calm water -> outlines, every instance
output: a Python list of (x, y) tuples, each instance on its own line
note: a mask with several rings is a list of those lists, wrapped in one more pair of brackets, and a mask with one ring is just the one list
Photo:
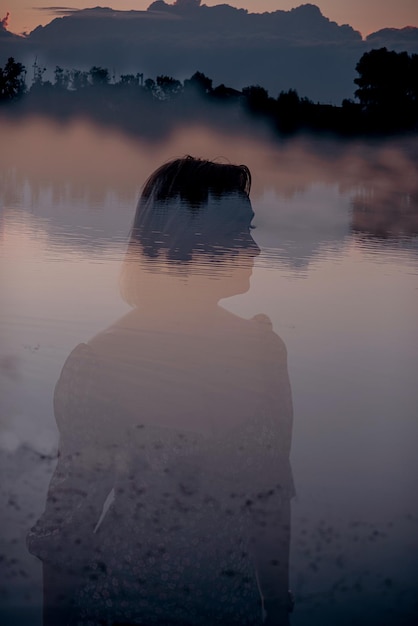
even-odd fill
[[(297, 603), (290, 622), (295, 626), (348, 624), (413, 625), (418, 619), (418, 507), (415, 488), (418, 471), (418, 324), (418, 150), (412, 139), (370, 144), (297, 139), (272, 142), (266, 137), (229, 137), (204, 128), (182, 129), (160, 144), (143, 143), (80, 122), (59, 126), (38, 118), (24, 122), (0, 121), (1, 290), (0, 415), (1, 511), (0, 612), (2, 624), (42, 624), (42, 564), (26, 548), (26, 533), (43, 512), (48, 485), (55, 468), (58, 438), (52, 403), (54, 389), (63, 364), (74, 347), (92, 338), (131, 310), (120, 293), (120, 275), (140, 187), (148, 175), (166, 159), (189, 154), (247, 164), (253, 174), (252, 203), (255, 214), (253, 236), (261, 252), (254, 260), (250, 285), (221, 301), (222, 307), (239, 318), (249, 319), (260, 313), (267, 315), (286, 346), (294, 409), (291, 461), (296, 491), (292, 504), (290, 582)], [(171, 300), (174, 320), (176, 296)]]

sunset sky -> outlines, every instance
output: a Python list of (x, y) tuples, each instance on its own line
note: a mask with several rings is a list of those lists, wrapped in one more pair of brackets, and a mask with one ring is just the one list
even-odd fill
[[(312, 4), (319, 6), (323, 14), (330, 19), (340, 24), (348, 23), (365, 36), (370, 33), (385, 27), (395, 27), (399, 28), (409, 25), (418, 27), (418, 0), (312, 0)], [(48, 3), (37, 0), (0, 0), (0, 19), (4, 18), (9, 11), (8, 29), (17, 33), (33, 30), (38, 24), (46, 24), (56, 16), (52, 9), (57, 7), (44, 6)], [(288, 10), (306, 2), (296, 0), (203, 0), (202, 4), (210, 6), (225, 3), (254, 12), (281, 10)], [(69, 8), (84, 8), (98, 6), (109, 6), (115, 9), (124, 10), (144, 10), (151, 4), (152, 0), (65, 0), (62, 5)], [(172, 4), (175, 0), (169, 0), (167, 4)]]

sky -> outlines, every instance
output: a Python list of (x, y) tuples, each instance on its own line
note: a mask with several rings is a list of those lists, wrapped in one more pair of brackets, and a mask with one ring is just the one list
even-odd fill
[[(349, 24), (365, 36), (374, 31), (387, 27), (401, 28), (405, 26), (418, 26), (418, 0), (310, 0), (311, 4), (316, 4), (325, 16), (340, 24)], [(50, 7), (48, 2), (36, 0), (0, 0), (0, 21), (9, 11), (8, 26), (9, 30), (16, 33), (29, 32), (39, 25), (48, 23), (56, 16), (51, 9), (57, 7)], [(280, 10), (287, 10), (308, 2), (307, 0), (203, 0), (202, 4), (210, 6), (226, 3), (239, 8), (245, 8), (251, 12), (258, 12)], [(61, 5), (70, 8), (85, 8), (98, 6), (108, 6), (120, 10), (144, 10), (151, 4), (152, 0), (65, 0)], [(168, 4), (172, 4), (175, 0), (168, 0)]]

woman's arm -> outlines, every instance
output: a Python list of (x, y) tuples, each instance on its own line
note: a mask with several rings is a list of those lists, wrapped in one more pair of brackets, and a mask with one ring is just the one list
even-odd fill
[(82, 344), (71, 353), (64, 366), (54, 394), (54, 411), (60, 434), (59, 456), (57, 466), (50, 483), (44, 513), (29, 533), (27, 540), (29, 551), (46, 562), (70, 566), (86, 560), (94, 553), (96, 544), (94, 531), (100, 518), (106, 498), (113, 486), (114, 474), (113, 470), (114, 442), (109, 442), (108, 431), (102, 426), (106, 421), (106, 407), (103, 403), (103, 397), (96, 397), (97, 386), (93, 383), (97, 375), (97, 363), (89, 346)]
[(257, 316), (264, 329), (261, 341), (266, 403), (267, 408), (264, 420), (260, 420), (259, 470), (255, 479), (255, 484), (259, 481), (258, 487), (252, 499), (251, 514), (252, 521), (254, 554), (258, 583), (268, 626), (281, 626), (288, 623), (288, 614), (292, 611), (293, 603), (289, 588), (289, 559), (291, 524), (291, 499), (294, 494), (293, 478), (289, 459), (292, 433), (293, 414), (292, 395), (288, 372), (286, 347), (283, 341), (274, 332), (268, 319)]
[(103, 506), (113, 485), (113, 475), (110, 458), (106, 461), (102, 460), (102, 465), (97, 464), (93, 472), (88, 461), (95, 451), (84, 449), (73, 455), (60, 454), (57, 465), (49, 486), (44, 513), (27, 535), (28, 550), (43, 561), (68, 566), (76, 565), (93, 557), (96, 547), (95, 530), (103, 510)]

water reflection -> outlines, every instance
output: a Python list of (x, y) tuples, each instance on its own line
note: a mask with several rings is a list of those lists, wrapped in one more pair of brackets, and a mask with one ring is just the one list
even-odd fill
[[(353, 200), (372, 197), (375, 220), (391, 208), (399, 212), (408, 200), (417, 215), (417, 144), (414, 137), (375, 142), (340, 142), (299, 138), (280, 144), (245, 134), (233, 137), (205, 127), (179, 128), (165, 144), (149, 145), (78, 121), (59, 128), (46, 119), (21, 119), (0, 124), (6, 150), (0, 151), (1, 318), (0, 418), (1, 506), (4, 514), (0, 551), (0, 621), (5, 624), (40, 625), (41, 562), (26, 551), (25, 536), (43, 510), (48, 486), (56, 462), (57, 432), (51, 404), (54, 386), (68, 353), (127, 312), (129, 307), (119, 296), (118, 283), (140, 182), (161, 162), (187, 151), (211, 157), (221, 155), (249, 165), (254, 176), (252, 193), (256, 230), (251, 232), (262, 251), (254, 260), (250, 291), (222, 301), (222, 306), (243, 319), (265, 312), (289, 349), (293, 397), (297, 412), (297, 433), (292, 446), (292, 466), (297, 477), (298, 498), (292, 505), (291, 587), (297, 597), (292, 626), (354, 624), (397, 626), (416, 622), (417, 551), (415, 477), (418, 472), (416, 407), (418, 403), (417, 370), (417, 237), (407, 225), (384, 238), (368, 234), (377, 230), (369, 218), (362, 232), (355, 230)], [(159, 261), (142, 255), (139, 242), (132, 244), (129, 257), (138, 270), (137, 307), (142, 306), (141, 287)], [(173, 260), (164, 264), (178, 270), (186, 264)], [(222, 257), (213, 255), (219, 270)]]
[(392, 188), (384, 190), (373, 188), (356, 195), (352, 202), (352, 232), (366, 239), (383, 240), (400, 240), (418, 236), (418, 192), (413, 194), (403, 191), (396, 190)]
[[(168, 157), (188, 151), (212, 157), (225, 154), (234, 161), (243, 159), (256, 174), (252, 196), (257, 215), (257, 239), (263, 249), (268, 249), (269, 261), (284, 264), (298, 272), (304, 269), (326, 249), (341, 250), (353, 233), (381, 230), (382, 215), (392, 212), (391, 222), (402, 221), (401, 231), (407, 237), (415, 236), (414, 218), (418, 213), (417, 147), (413, 138), (372, 142), (343, 142), (335, 140), (301, 137), (280, 144), (260, 132), (226, 137), (217, 127), (195, 126), (176, 129), (165, 145), (146, 144), (107, 129), (105, 133), (79, 119), (61, 127), (49, 119), (28, 117), (18, 121), (0, 117), (1, 128), (8, 150), (0, 154), (0, 201), (7, 207), (22, 208), (39, 218), (49, 219), (48, 233), (52, 241), (71, 237), (71, 246), (90, 250), (92, 246), (111, 246), (115, 239), (125, 237), (129, 231), (131, 209), (138, 192), (138, 181), (144, 180), (148, 172)], [(33, 156), (27, 145), (37, 146), (37, 159)], [(364, 224), (365, 201), (367, 205), (367, 218)], [(410, 215), (406, 224), (405, 211)]]
[(60, 458), (49, 488), (45, 512), (29, 535), (29, 547), (44, 563), (44, 624), (103, 624), (260, 625), (265, 611), (265, 624), (286, 625), (291, 607), (288, 585), (291, 498), (294, 491), (289, 460), (292, 423), (292, 402), (284, 343), (273, 331), (269, 318), (260, 314), (247, 321), (218, 305), (219, 299), (247, 292), (255, 258), (260, 252), (249, 231), (254, 214), (249, 199), (250, 175), (246, 167), (216, 164), (189, 158), (168, 163), (150, 178), (140, 199), (122, 272), (121, 290), (133, 310), (87, 342), (77, 346), (67, 359), (55, 389), (54, 410), (60, 433)]

